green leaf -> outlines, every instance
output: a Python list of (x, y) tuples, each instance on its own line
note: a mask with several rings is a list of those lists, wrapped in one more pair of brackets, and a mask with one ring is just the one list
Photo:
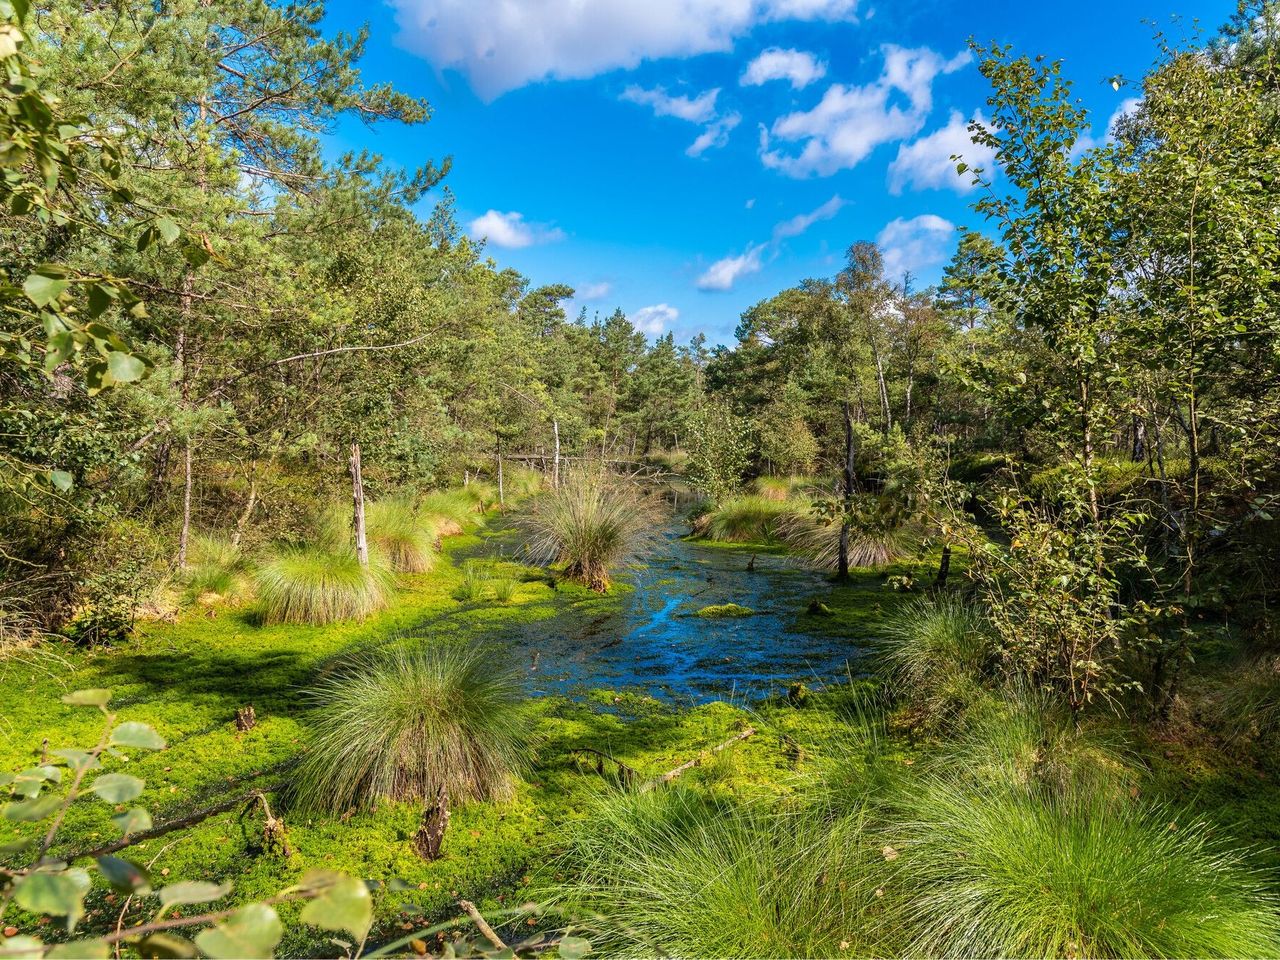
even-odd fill
[(99, 760), (91, 752), (75, 749), (63, 749), (54, 751), (55, 755), (64, 758), (71, 769), (78, 771), (82, 769), (95, 769), (101, 765)]
[(240, 960), (244, 958), (270, 958), (283, 933), (283, 927), (275, 910), (266, 904), (250, 904), (238, 911), (222, 923), (197, 935), (196, 944), (202, 952), (215, 960)]
[(113, 351), (108, 354), (108, 369), (113, 379), (117, 382), (133, 382), (142, 378), (146, 372), (146, 364), (142, 359), (129, 353), (118, 351)]
[(119, 773), (108, 773), (97, 778), (89, 789), (107, 802), (113, 804), (126, 803), (135, 799), (142, 793), (145, 787), (144, 781), (131, 775)]
[(151, 891), (151, 881), (145, 868), (129, 860), (109, 855), (97, 857), (98, 867), (111, 886), (118, 891), (126, 894), (147, 893)]
[(56, 300), (69, 286), (69, 280), (46, 276), (39, 273), (33, 273), (27, 277), (23, 284), (23, 291), (32, 302), (38, 307), (44, 307)]
[(367, 933), (372, 920), (372, 900), (368, 889), (363, 881), (343, 874), (324, 871), (310, 871), (303, 879), (303, 885), (311, 888), (317, 892), (317, 897), (305, 906), (300, 916), (303, 922), (323, 929), (349, 931), (355, 938), (362, 938)]
[(152, 817), (146, 809), (136, 807), (122, 813), (112, 816), (112, 821), (123, 834), (127, 835), (150, 829), (153, 824)]
[(149, 725), (136, 721), (129, 721), (120, 724), (112, 731), (111, 745), (157, 750), (165, 748), (165, 742)]
[(590, 953), (592, 949), (591, 943), (584, 938), (573, 936), (565, 936), (559, 942), (557, 949), (558, 955), (565, 960), (579, 960)]
[(165, 244), (171, 244), (178, 239), (181, 234), (180, 229), (176, 223), (165, 217), (156, 219), (155, 224), (160, 236)]
[(109, 945), (100, 940), (92, 939), (85, 939), (57, 945), (51, 948), (45, 956), (49, 958), (67, 958), (67, 960), (107, 960), (111, 955), (111, 949)]
[(39, 960), (43, 955), (43, 944), (39, 939), (28, 936), (16, 936), (8, 939), (0, 939), (0, 957), (4, 960)]
[(69, 929), (73, 929), (76, 922), (83, 914), (83, 899), (90, 888), (91, 882), (87, 872), (78, 868), (55, 872), (43, 871), (29, 874), (18, 880), (14, 888), (14, 900), (20, 907), (33, 913), (67, 917)]
[(111, 690), (103, 688), (92, 688), (77, 691), (63, 695), (61, 699), (63, 703), (75, 706), (94, 706), (101, 707), (106, 705), (111, 700)]
[(206, 881), (184, 881), (171, 884), (157, 891), (161, 904), (166, 907), (175, 905), (205, 903), (222, 898), (233, 889), (230, 883), (217, 884)]
[(69, 492), (74, 485), (74, 478), (72, 474), (66, 471), (57, 469), (49, 471), (49, 480), (52, 486), (57, 490), (64, 493)]
[(21, 852), (32, 847), (36, 844), (35, 838), (24, 838), (16, 840), (0, 843), (0, 856), (5, 856)]
[(189, 960), (198, 956), (198, 950), (193, 942), (177, 935), (162, 932), (148, 936), (135, 945), (137, 952), (144, 958), (154, 958), (154, 960)]
[(9, 802), (0, 811), (0, 815), (9, 820), (19, 822), (37, 822), (50, 816), (58, 809), (62, 802), (61, 797), (47, 794), (37, 798), (21, 802)]

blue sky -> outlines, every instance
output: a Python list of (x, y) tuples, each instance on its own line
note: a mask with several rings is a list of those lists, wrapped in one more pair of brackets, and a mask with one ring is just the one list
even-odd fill
[(980, 161), (962, 128), (983, 109), (987, 89), (966, 49), (967, 38), (1013, 44), (1019, 50), (1061, 59), (1102, 140), (1109, 120), (1134, 93), (1105, 82), (1117, 74), (1139, 78), (1155, 56), (1152, 22), (1181, 37), (1197, 18), (1210, 31), (1226, 19), (1235, 4), (1202, 0), (1079, 0), (1071, 5), (947, 0), (484, 0), (330, 0), (328, 28), (350, 30), (369, 23), (372, 33), (363, 69), (367, 82), (389, 82), (432, 103), (434, 119), (413, 128), (345, 123), (333, 135), (333, 150), (367, 148), (406, 168), (451, 154), (455, 165), (448, 179), (464, 227), (487, 240), (487, 254), (540, 283), (565, 282), (579, 290), (575, 304), (604, 314), (619, 306), (651, 336), (671, 330), (681, 342), (702, 331), (712, 343), (729, 342), (742, 309), (808, 276), (831, 276), (850, 242), (879, 239), (893, 273), (910, 270), (921, 287), (936, 281), (955, 244), (955, 226), (983, 226), (947, 157), (959, 151)]

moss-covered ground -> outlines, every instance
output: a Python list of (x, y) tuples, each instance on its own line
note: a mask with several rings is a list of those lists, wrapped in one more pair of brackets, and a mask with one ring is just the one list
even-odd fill
[[(379, 894), (374, 943), (457, 914), (456, 900), (468, 898), (488, 912), (521, 903), (558, 849), (564, 829), (584, 814), (594, 796), (618, 783), (621, 765), (648, 779), (698, 756), (708, 761), (686, 775), (708, 790), (741, 796), (787, 793), (820, 773), (839, 740), (847, 688), (745, 706), (717, 702), (681, 709), (633, 690), (595, 691), (577, 700), (549, 697), (536, 700), (538, 757), (534, 771), (510, 803), (468, 805), (454, 810), (440, 860), (425, 863), (411, 849), (422, 809), (400, 803), (339, 819), (296, 818), (278, 801), (291, 854), (263, 848), (261, 813), (234, 811), (136, 847), (130, 853), (166, 882), (187, 879), (232, 880), (236, 901), (266, 898), (318, 866), (389, 884)], [(605, 613), (621, 594), (595, 595), (513, 562), (493, 563), (493, 575), (519, 581), (511, 601), (455, 599), (464, 560), (475, 554), (482, 531), (448, 540), (445, 559), (429, 574), (404, 577), (396, 605), (366, 622), (318, 627), (258, 625), (251, 609), (193, 608), (172, 622), (147, 624), (127, 644), (96, 651), (57, 649), (58, 655), (0, 663), (0, 769), (14, 771), (30, 766), (47, 750), (89, 746), (98, 739), (102, 717), (95, 711), (63, 705), (59, 694), (89, 687), (109, 687), (118, 719), (149, 722), (166, 738), (168, 749), (132, 758), (122, 767), (147, 781), (140, 803), (160, 822), (288, 776), (278, 771), (304, 747), (307, 705), (302, 692), (335, 656), (362, 646), (408, 639), (480, 638), (505, 625), (549, 620), (569, 607)], [(1149, 772), (1141, 788), (1173, 805), (1212, 817), (1235, 837), (1260, 848), (1280, 847), (1280, 790), (1273, 750), (1234, 754), (1190, 725), (1164, 736), (1144, 735), (1135, 744)], [(870, 636), (910, 594), (892, 589), (896, 578), (927, 578), (936, 567), (936, 557), (888, 571), (859, 572), (848, 585), (832, 586), (795, 619), (796, 630), (853, 638)], [(67, 820), (54, 853), (89, 847), (116, 837), (107, 803), (78, 803)], [(287, 933), (281, 955), (334, 953), (312, 930), (289, 922), (293, 912), (284, 905)], [(90, 896), (91, 929), (115, 928), (123, 901), (102, 889)], [(704, 753), (750, 724), (759, 732), (720, 754)], [(244, 733), (235, 729), (236, 710), (249, 703), (256, 709), (257, 725)], [(1266, 870), (1280, 867), (1275, 851), (1260, 849), (1257, 860)], [(25, 932), (34, 919), (11, 912), (8, 919)], [(725, 548), (748, 553), (762, 546), (734, 544)], [(18, 837), (23, 826), (0, 827)]]

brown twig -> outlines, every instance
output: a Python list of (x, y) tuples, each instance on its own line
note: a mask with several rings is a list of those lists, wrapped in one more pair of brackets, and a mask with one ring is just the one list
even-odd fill
[(753, 735), (757, 732), (755, 728), (749, 726), (725, 741), (713, 747), (709, 751), (683, 763), (642, 786), (640, 790), (647, 791), (659, 785), (668, 783), (679, 777), (689, 770), (700, 765), (707, 755), (717, 753)]
[(506, 950), (507, 946), (487, 922), (472, 902), (463, 899), (458, 901), (458, 905), (464, 910), (489, 942), (498, 950)]

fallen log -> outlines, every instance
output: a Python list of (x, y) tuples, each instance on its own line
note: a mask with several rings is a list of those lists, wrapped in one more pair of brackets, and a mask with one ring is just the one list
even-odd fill
[(683, 763), (657, 778), (642, 785), (639, 789), (643, 792), (673, 781), (689, 770), (700, 765), (708, 755), (716, 754), (733, 745), (752, 736), (758, 731), (753, 727), (748, 727), (721, 743), (715, 746), (694, 758)]

